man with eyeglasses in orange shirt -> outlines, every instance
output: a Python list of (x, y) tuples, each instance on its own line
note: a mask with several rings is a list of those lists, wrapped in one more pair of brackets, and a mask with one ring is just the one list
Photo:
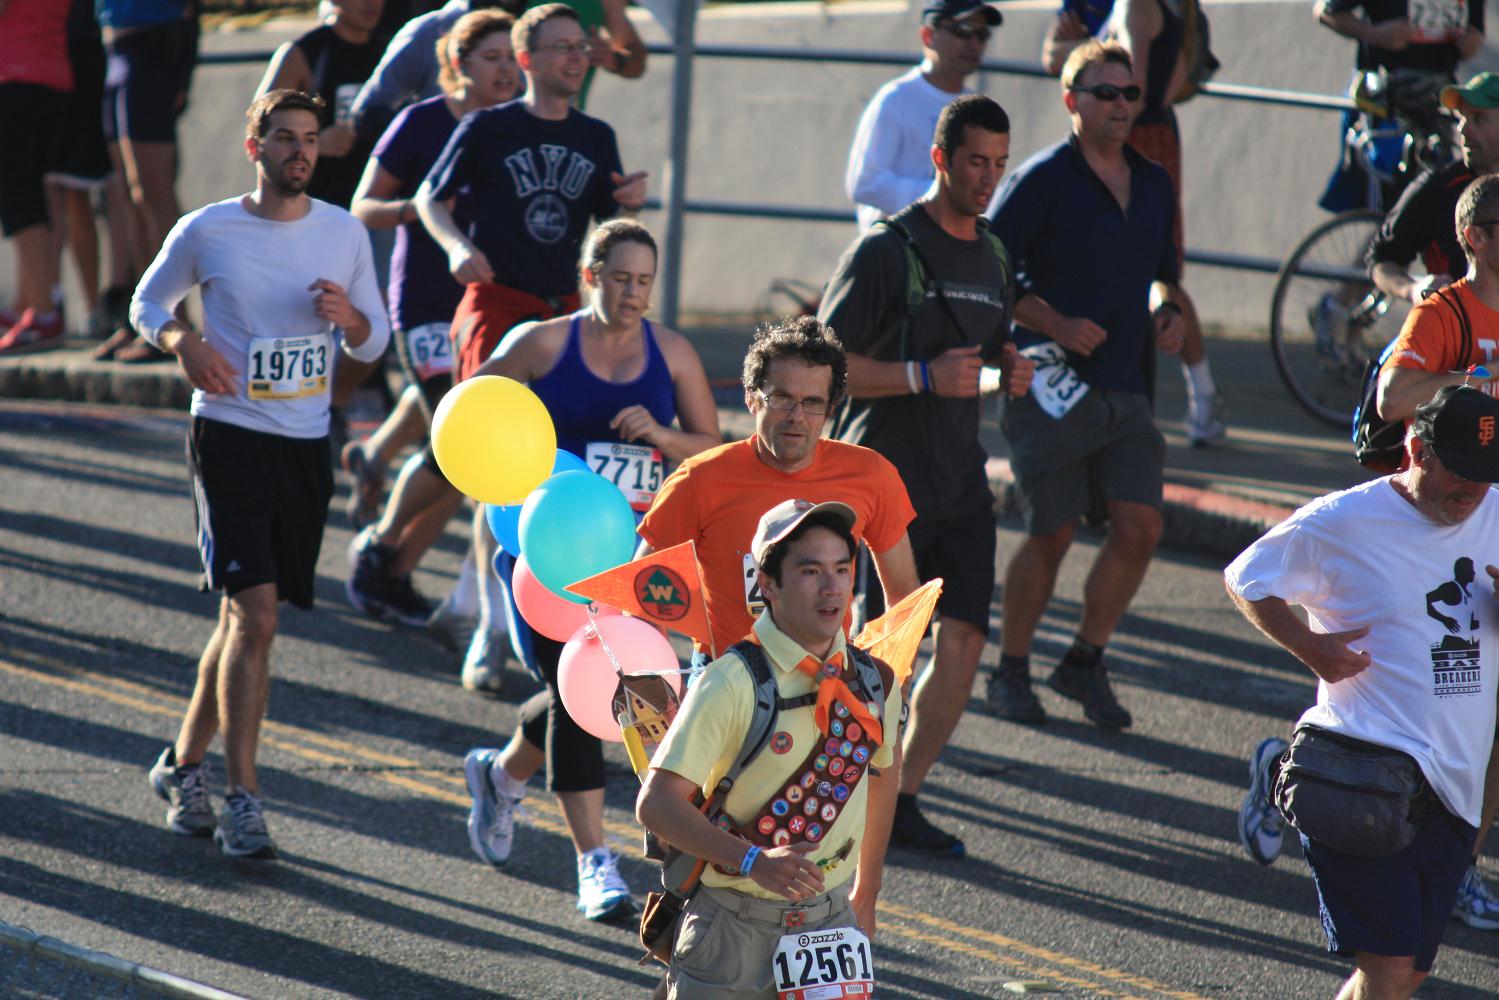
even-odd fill
[(940, 113), (958, 95), (971, 92), (964, 81), (978, 70), (989, 37), (1003, 23), (1000, 10), (976, 0), (930, 0), (924, 5), (919, 33), (923, 55), (922, 63), (879, 88), (862, 114), (851, 149), (845, 179), (845, 191), (856, 204), (860, 231), (867, 231), (877, 219), (896, 213), (924, 195), (935, 175), (930, 156), (931, 139)]

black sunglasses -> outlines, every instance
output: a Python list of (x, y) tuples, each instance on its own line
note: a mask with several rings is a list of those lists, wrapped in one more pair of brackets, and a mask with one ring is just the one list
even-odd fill
[(1135, 102), (1140, 98), (1142, 92), (1140, 87), (1132, 84), (1121, 87), (1109, 84), (1098, 84), (1090, 87), (1074, 86), (1069, 89), (1073, 92), (1084, 92), (1103, 102), (1112, 102), (1122, 97), (1127, 102)]
[(937, 25), (961, 41), (966, 41), (976, 37), (981, 41), (986, 42), (992, 37), (992, 31), (987, 26), (972, 26), (954, 22), (944, 22)]

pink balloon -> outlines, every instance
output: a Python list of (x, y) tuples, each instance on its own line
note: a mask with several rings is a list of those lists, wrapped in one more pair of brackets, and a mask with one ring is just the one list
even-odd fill
[(558, 686), (564, 706), (579, 727), (605, 741), (620, 742), (622, 738), (619, 726), (612, 713), (612, 699), (619, 683), (615, 667), (605, 649), (606, 644), (625, 673), (668, 671), (664, 679), (680, 696), (681, 682), (678, 660), (670, 643), (655, 627), (640, 619), (617, 616), (602, 619), (578, 630), (566, 644), (560, 656)]
[(575, 603), (555, 594), (536, 579), (529, 566), (525, 554), (521, 554), (515, 563), (511, 585), (516, 605), (524, 620), (537, 632), (558, 642), (565, 642), (589, 622), (588, 607), (593, 607), (595, 617), (618, 616), (622, 613), (617, 609), (597, 604), (588, 605)]

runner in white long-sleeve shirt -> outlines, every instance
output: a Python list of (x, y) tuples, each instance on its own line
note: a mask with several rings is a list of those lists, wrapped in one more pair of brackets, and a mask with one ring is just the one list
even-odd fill
[[(348, 213), (304, 194), (317, 160), (320, 101), (299, 92), (278, 89), (260, 97), (248, 108), (245, 150), (258, 175), (254, 192), (194, 211), (177, 222), (137, 289), (131, 307), (131, 322), (152, 342), (175, 355), (194, 388), (188, 447), (205, 589), (222, 591), (218, 624), (202, 656), (194, 694), (174, 745), (165, 750), (150, 772), (150, 784), (168, 803), (167, 826), (182, 835), (213, 835), (226, 855), (271, 858), (276, 853), (262, 814), (254, 757), (268, 688), (268, 658), (281, 600), (309, 609), (332, 483), (328, 441), (329, 388), (337, 348), (365, 362), (379, 358), (388, 342), (389, 327), (374, 275), (366, 229)], [(223, 733), (228, 795), (216, 821), (201, 762), (218, 731)], [(195, 285), (201, 288), (205, 318), (201, 335), (176, 319), (173, 312)]]

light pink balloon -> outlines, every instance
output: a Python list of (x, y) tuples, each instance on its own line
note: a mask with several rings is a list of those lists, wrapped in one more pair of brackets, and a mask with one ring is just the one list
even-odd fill
[[(523, 553), (518, 558), (514, 567), (511, 585), (516, 605), (523, 619), (537, 632), (558, 642), (565, 642), (589, 622), (588, 605), (571, 602), (553, 593), (535, 578)], [(593, 603), (594, 617), (620, 616), (620, 610)]]
[[(558, 684), (564, 707), (579, 727), (605, 741), (620, 742), (622, 738), (618, 722), (613, 716), (612, 700), (619, 681), (614, 666), (605, 650), (606, 644), (625, 673), (656, 671), (677, 671), (679, 664), (671, 644), (655, 627), (640, 619), (618, 616), (601, 619), (578, 630), (565, 645), (560, 657)], [(680, 696), (681, 676), (670, 672), (664, 679)]]

